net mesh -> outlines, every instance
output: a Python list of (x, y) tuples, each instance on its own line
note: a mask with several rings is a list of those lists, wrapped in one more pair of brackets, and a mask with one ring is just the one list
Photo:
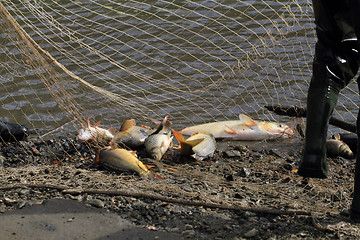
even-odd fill
[[(171, 116), (175, 128), (181, 128), (191, 124), (221, 120), (236, 119), (240, 112), (255, 118), (289, 122), (291, 118), (276, 115), (264, 109), (264, 105), (305, 106), (306, 94), (311, 73), (311, 66), (315, 37), (311, 2), (298, 0), (288, 2), (274, 1), (123, 1), (81, 1), (77, 0), (57, 1), (4, 1), (0, 2), (1, 10), (1, 34), (0, 57), (1, 61), (0, 88), (1, 120), (24, 124), (45, 134), (74, 134), (88, 118), (92, 122), (101, 121), (102, 125), (118, 127), (126, 119), (133, 118), (142, 123), (148, 123), (150, 118), (163, 118), (167, 113)], [(355, 83), (351, 83), (342, 93), (335, 113), (343, 120), (354, 122), (357, 109)], [(64, 131), (53, 131), (58, 128)]]

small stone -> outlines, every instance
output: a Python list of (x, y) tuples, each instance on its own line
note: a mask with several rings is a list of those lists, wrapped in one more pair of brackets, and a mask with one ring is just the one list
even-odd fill
[(19, 201), (18, 208), (20, 209), (24, 207), (25, 206), (27, 206), (25, 205), (29, 202), (24, 200), (20, 202)]
[(245, 237), (247, 238), (251, 238), (257, 236), (259, 232), (256, 228), (254, 228), (244, 234)]
[(65, 189), (61, 192), (64, 194), (77, 195), (78, 195), (82, 193), (83, 191), (83, 190), (79, 188), (77, 189)]
[(234, 181), (234, 178), (232, 174), (225, 174), (225, 176), (224, 176), (227, 181)]
[(189, 224), (186, 224), (185, 227), (186, 230), (193, 230), (193, 226)]
[(224, 152), (225, 156), (226, 157), (230, 157), (228, 158), (233, 157), (239, 157), (241, 156), (241, 152), (237, 150), (229, 150)]
[(11, 198), (4, 197), (3, 202), (6, 204), (4, 205), (10, 206), (15, 205), (17, 202), (17, 200), (9, 199)]
[(85, 204), (88, 204), (95, 207), (100, 208), (104, 208), (105, 205), (104, 202), (98, 199), (90, 199), (86, 201), (85, 200)]
[(241, 168), (240, 168), (239, 172), (235, 175), (237, 175), (241, 177), (245, 177), (249, 176), (251, 172), (248, 168), (243, 167)]
[(193, 190), (190, 186), (186, 185), (184, 187), (183, 185), (183, 190), (187, 192), (192, 192)]

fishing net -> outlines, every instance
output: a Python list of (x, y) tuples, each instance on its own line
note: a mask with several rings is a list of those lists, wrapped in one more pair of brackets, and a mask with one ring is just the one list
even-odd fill
[[(311, 75), (311, 68), (315, 38), (311, 1), (294, 0), (289, 2), (273, 1), (157, 1), (66, 0), (60, 1), (42, 0), (10, 1), (2, 0), (0, 4), (1, 37), (0, 52), (0, 100), (2, 121), (23, 124), (37, 131), (39, 137), (69, 134), (75, 135), (81, 126), (86, 124), (87, 118), (92, 124), (101, 120), (101, 126), (118, 128), (124, 120), (133, 118), (140, 124), (151, 124), (150, 119), (160, 119), (169, 114), (176, 130), (192, 124), (237, 118), (240, 113), (246, 114), (256, 119), (291, 122), (292, 118), (277, 115), (265, 109), (264, 105), (305, 106), (306, 93)], [(352, 82), (342, 93), (335, 114), (343, 120), (354, 122), (357, 109), (355, 98), (357, 90)]]

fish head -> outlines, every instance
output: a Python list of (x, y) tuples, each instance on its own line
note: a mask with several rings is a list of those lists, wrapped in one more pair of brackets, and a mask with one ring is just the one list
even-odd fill
[[(351, 159), (354, 158), (354, 155), (352, 151), (348, 145), (342, 141), (340, 142), (342, 143), (339, 148), (340, 156), (341, 156), (347, 159)], [(338, 141), (340, 141), (339, 139)]]
[(288, 125), (281, 123), (269, 122), (265, 122), (260, 124), (267, 132), (278, 135), (282, 135), (284, 137), (294, 136), (294, 132)]
[(78, 141), (82, 143), (92, 141), (94, 137), (91, 130), (88, 128), (84, 128), (86, 129), (80, 129), (76, 138)]

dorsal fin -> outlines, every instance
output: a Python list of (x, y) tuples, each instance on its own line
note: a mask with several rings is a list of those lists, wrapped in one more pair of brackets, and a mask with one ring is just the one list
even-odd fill
[(240, 114), (239, 117), (239, 118), (242, 122), (245, 125), (249, 127), (257, 126), (257, 123), (252, 119), (248, 116), (244, 114)]
[(100, 125), (100, 121), (96, 123), (95, 123), (93, 127), (95, 128), (99, 126)]
[(133, 119), (129, 119), (131, 120), (126, 120), (122, 125), (120, 129), (120, 131), (125, 131), (136, 125), (135, 120)]

